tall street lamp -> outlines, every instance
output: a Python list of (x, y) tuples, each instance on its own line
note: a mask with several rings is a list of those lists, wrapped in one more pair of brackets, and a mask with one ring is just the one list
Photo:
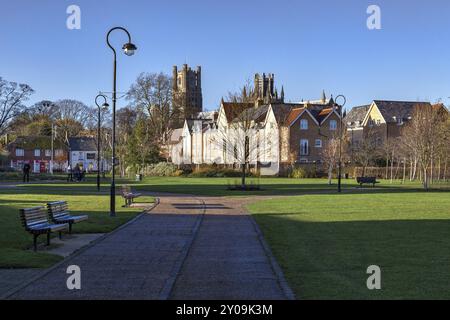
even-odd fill
[[(335, 98), (334, 103), (337, 108), (338, 108), (339, 120), (339, 155), (338, 164), (338, 190), (339, 194), (342, 190), (341, 189), (341, 187), (342, 157), (342, 119), (342, 110), (346, 103), (346, 99), (344, 95), (339, 95)], [(337, 102), (339, 98), (343, 99), (343, 103), (340, 104)]]
[[(97, 139), (97, 186), (97, 190), (100, 191), (100, 150), (101, 130), (101, 110), (105, 110), (110, 106), (108, 105), (106, 96), (102, 94), (98, 94), (95, 99), (95, 104), (97, 105), (98, 109), (98, 118)], [(99, 105), (98, 100), (99, 97), (102, 97), (104, 99), (104, 103), (101, 105)]]
[(112, 163), (112, 175), (110, 197), (110, 216), (115, 216), (115, 167), (116, 163), (115, 154), (115, 122), (116, 100), (116, 71), (117, 67), (116, 58), (116, 51), (110, 43), (109, 37), (112, 32), (116, 30), (122, 30), (127, 34), (128, 38), (128, 42), (124, 44), (122, 48), (127, 56), (132, 56), (137, 48), (134, 44), (131, 43), (131, 36), (129, 32), (125, 28), (121, 27), (114, 27), (108, 31), (106, 38), (107, 45), (110, 47), (113, 52), (114, 56), (113, 71), (113, 85), (112, 100), (113, 104), (112, 109)]

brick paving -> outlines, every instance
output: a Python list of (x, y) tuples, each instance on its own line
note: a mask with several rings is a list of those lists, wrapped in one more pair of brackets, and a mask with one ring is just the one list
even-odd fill
[[(203, 197), (165, 195), (160, 197), (160, 203), (151, 213), (142, 215), (125, 226), (75, 255), (68, 258), (36, 280), (11, 295), (9, 299), (287, 299), (293, 297), (264, 242), (252, 217), (243, 211), (242, 204), (246, 201)], [(68, 290), (66, 284), (67, 277), (66, 270), (69, 265), (78, 265), (81, 269), (81, 290)]]

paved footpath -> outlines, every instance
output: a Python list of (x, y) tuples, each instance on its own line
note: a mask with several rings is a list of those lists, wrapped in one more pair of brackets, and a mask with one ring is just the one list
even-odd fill
[[(9, 299), (292, 299), (293, 296), (278, 266), (269, 251), (252, 217), (243, 211), (242, 204), (246, 201), (223, 198), (201, 198), (189, 196), (171, 196), (165, 195), (160, 197), (160, 204), (150, 212), (141, 216), (49, 270), (27, 285), (11, 295)], [(81, 270), (81, 290), (68, 290), (66, 284), (67, 277), (66, 270), (69, 265), (78, 265)]]

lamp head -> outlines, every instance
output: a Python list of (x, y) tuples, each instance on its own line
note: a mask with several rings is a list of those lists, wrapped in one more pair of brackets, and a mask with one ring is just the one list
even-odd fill
[(123, 47), (124, 53), (128, 56), (132, 56), (135, 52), (137, 49), (137, 48), (134, 44), (130, 43), (125, 43)]
[(109, 104), (105, 102), (102, 106), (103, 110), (107, 110), (109, 108)]

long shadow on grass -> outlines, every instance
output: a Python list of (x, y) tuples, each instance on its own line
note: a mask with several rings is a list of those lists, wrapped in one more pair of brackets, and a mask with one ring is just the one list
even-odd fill
[[(142, 192), (155, 192), (179, 194), (186, 194), (208, 196), (255, 196), (262, 195), (266, 196), (277, 195), (301, 195), (322, 193), (333, 194), (337, 194), (337, 185), (317, 184), (268, 184), (260, 183), (260, 191), (229, 191), (226, 184), (170, 184), (166, 185), (158, 184), (137, 184), (129, 183), (133, 189)], [(55, 185), (48, 184), (44, 185), (28, 185), (17, 188), (0, 190), (0, 195), (11, 194), (50, 195), (109, 195), (109, 186), (102, 186), (101, 191), (97, 191), (95, 185), (79, 184)], [(389, 185), (378, 186), (374, 188), (370, 187), (361, 188), (354, 184), (343, 184), (343, 194), (369, 194), (392, 193), (406, 193), (427, 192), (419, 187), (405, 186), (387, 186)], [(450, 192), (450, 185), (441, 185), (427, 191), (428, 192)], [(116, 189), (116, 193), (120, 195), (120, 184)]]
[[(270, 214), (258, 214), (254, 215), (298, 299), (450, 299), (450, 281), (448, 276), (450, 268), (450, 220), (409, 220), (375, 221), (325, 222), (313, 222), (301, 221), (292, 217)], [(381, 277), (382, 289), (371, 291), (367, 289), (366, 282), (368, 277), (367, 268), (372, 265), (381, 267)]]

